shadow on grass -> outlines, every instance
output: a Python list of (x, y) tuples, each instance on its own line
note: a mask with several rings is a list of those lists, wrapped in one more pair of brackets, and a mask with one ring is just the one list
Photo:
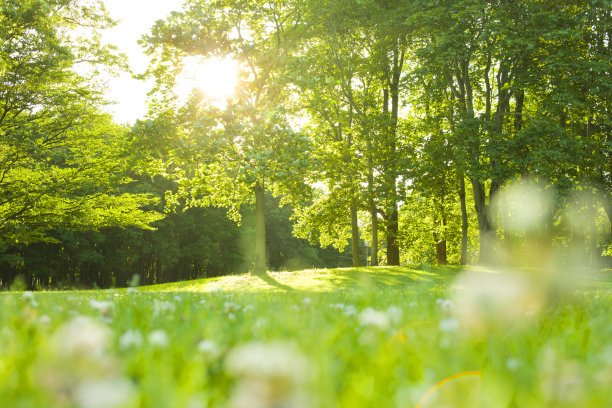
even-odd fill
[(462, 269), (457, 267), (414, 268), (404, 267), (361, 267), (359, 268), (352, 268), (338, 269), (322, 272), (315, 278), (319, 281), (324, 282), (332, 289), (336, 289), (344, 287), (349, 287), (365, 289), (387, 289), (424, 284), (437, 284), (447, 282), (453, 279)]
[(254, 275), (258, 278), (262, 280), (269, 285), (278, 289), (295, 292), (299, 290), (292, 287), (279, 282), (267, 273), (266, 273), (262, 275)]

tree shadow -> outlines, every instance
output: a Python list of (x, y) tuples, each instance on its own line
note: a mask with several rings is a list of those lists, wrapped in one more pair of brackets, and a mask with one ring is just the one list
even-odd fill
[(316, 278), (317, 280), (331, 283), (331, 289), (346, 287), (365, 289), (383, 289), (398, 288), (419, 285), (430, 285), (442, 282), (447, 282), (460, 272), (461, 268), (432, 268), (428, 270), (424, 268), (392, 267), (361, 267), (359, 268), (351, 268), (330, 270), (328, 274), (322, 274)]
[(296, 292), (299, 291), (292, 287), (285, 284), (279, 282), (267, 273), (266, 273), (262, 275), (253, 275), (259, 278), (269, 285), (276, 288), (288, 291)]

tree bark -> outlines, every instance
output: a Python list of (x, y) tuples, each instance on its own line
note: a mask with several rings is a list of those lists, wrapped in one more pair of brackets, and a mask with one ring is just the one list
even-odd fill
[(397, 203), (394, 202), (392, 205), (392, 210), (387, 220), (388, 224), (387, 229), (387, 264), (393, 266), (400, 266), (400, 253), (399, 248), (397, 244), (398, 226), (398, 216)]
[(378, 214), (377, 209), (374, 204), (372, 199), (370, 204), (371, 220), (372, 227), (371, 248), (371, 255), (370, 266), (378, 266), (378, 256), (377, 258), (378, 250)]
[(255, 187), (255, 199), (256, 203), (255, 218), (255, 255), (253, 271), (254, 275), (266, 275), (266, 242), (265, 219), (265, 189), (262, 182), (258, 182)]
[(486, 194), (483, 184), (479, 181), (473, 178), (471, 178), (472, 185), (474, 194), (475, 206), (478, 221), (479, 231), (480, 250), (479, 259), (479, 264), (486, 264), (492, 262), (494, 259), (494, 248), (495, 232), (491, 224), (489, 217), (485, 194)]
[(466, 202), (465, 179), (464, 175), (459, 173), (459, 195), (461, 211), (461, 250), (460, 265), (467, 265), (467, 255), (468, 233), (468, 218)]
[[(444, 239), (440, 240), (436, 240), (435, 244), (436, 254), (437, 264), (441, 266), (442, 265), (447, 265), (447, 241)], [(437, 234), (434, 234), (434, 239), (436, 239)]]
[[(399, 87), (401, 72), (403, 66), (405, 53), (401, 48), (399, 37), (393, 53), (393, 63), (389, 87), (389, 94), (391, 101), (391, 117), (389, 153), (391, 156), (391, 163), (386, 170), (388, 179), (390, 199), (389, 211), (387, 223), (387, 264), (394, 266), (400, 264), (400, 252), (397, 244), (398, 226), (397, 189), (397, 165), (394, 160), (397, 155), (397, 148), (396, 144), (399, 109)], [(388, 113), (388, 105), (384, 108)], [(388, 97), (386, 97), (386, 103), (388, 103)]]
[(378, 261), (377, 257), (378, 251), (378, 213), (374, 198), (374, 181), (373, 160), (372, 155), (373, 155), (371, 139), (369, 138), (367, 142), (368, 158), (368, 177), (367, 175), (368, 183), (368, 201), (371, 219), (371, 226), (372, 230), (371, 235), (371, 245), (370, 266), (378, 266)]
[(359, 239), (358, 218), (357, 207), (355, 197), (351, 201), (350, 209), (351, 219), (351, 224), (352, 246), (352, 257), (353, 267), (359, 267), (360, 265), (359, 243)]

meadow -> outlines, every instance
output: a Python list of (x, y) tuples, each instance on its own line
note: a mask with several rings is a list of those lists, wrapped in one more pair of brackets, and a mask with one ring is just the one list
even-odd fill
[(371, 268), (271, 272), (266, 276), (240, 275), (137, 288), (87, 291), (0, 292), (0, 407), (74, 407), (93, 408), (178, 407), (192, 408), (215, 407), (285, 408), (328, 407), (612, 407), (612, 317), (611, 271), (601, 271), (595, 281), (572, 289), (534, 283), (522, 275), (482, 269), (381, 267)]

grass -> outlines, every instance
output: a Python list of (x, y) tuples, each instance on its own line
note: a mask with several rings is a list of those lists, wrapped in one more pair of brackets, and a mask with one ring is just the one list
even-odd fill
[(0, 294), (0, 399), (2, 407), (81, 407), (85, 408), (136, 407), (421, 407), (603, 407), (612, 405), (609, 385), (612, 381), (612, 295), (609, 271), (600, 275), (597, 283), (578, 289), (523, 285), (527, 280), (490, 271), (462, 272), (457, 268), (407, 268), (377, 267), (270, 273), (266, 278), (243, 275), (118, 290)]
[(398, 267), (363, 267), (359, 268), (317, 269), (289, 272), (270, 272), (265, 276), (257, 276), (246, 274), (155, 285), (143, 288), (143, 290), (155, 292), (162, 291), (180, 291), (201, 293), (221, 290), (233, 292), (269, 292), (288, 291), (311, 292), (332, 292), (337, 290), (358, 289), (364, 290), (377, 289), (397, 289), (404, 288), (418, 284), (433, 284), (446, 282), (461, 270), (456, 267), (434, 268), (424, 267), (420, 268)]

